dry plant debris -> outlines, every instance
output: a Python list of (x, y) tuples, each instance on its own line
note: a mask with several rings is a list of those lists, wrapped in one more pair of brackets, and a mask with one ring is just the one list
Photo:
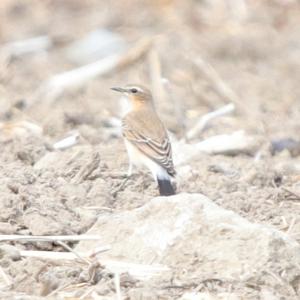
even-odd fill
[[(179, 0), (83, 1), (32, 1), (5, 0), (0, 3), (0, 234), (0, 299), (202, 299), (299, 299), (300, 291), (299, 271), (300, 211), (300, 162), (299, 153), (300, 87), (299, 40), (300, 5), (298, 0), (280, 1), (183, 1)], [(127, 161), (119, 130), (122, 106), (108, 88), (127, 83), (144, 83), (154, 90), (157, 108), (172, 137), (178, 172), (177, 185), (178, 194), (173, 200), (156, 198), (156, 187), (147, 174), (137, 174), (124, 182)], [(79, 248), (90, 243), (78, 240), (97, 227), (96, 235), (102, 239), (96, 245), (82, 252)], [(147, 243), (135, 243), (138, 231)], [(195, 233), (188, 225), (194, 223)], [(197, 216), (190, 218), (196, 210)]]

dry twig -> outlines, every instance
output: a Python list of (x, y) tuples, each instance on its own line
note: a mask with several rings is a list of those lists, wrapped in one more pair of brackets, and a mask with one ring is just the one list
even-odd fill
[(297, 218), (293, 217), (287, 231), (285, 232), (289, 235), (290, 235), (292, 231), (292, 230), (294, 227), (296, 220), (296, 219)]
[(1, 266), (0, 269), (0, 274), (3, 279), (3, 280), (6, 285), (6, 286), (10, 286), (12, 283), (12, 281), (9, 277), (4, 271)]
[(72, 253), (78, 258), (85, 263), (89, 265), (91, 264), (91, 262), (81, 255), (76, 251), (63, 242), (61, 241), (57, 241), (57, 243), (67, 250)]
[(150, 74), (153, 95), (157, 102), (157, 103), (161, 103), (164, 102), (165, 98), (165, 93), (162, 76), (161, 65), (158, 53), (157, 52), (153, 47), (149, 52), (148, 55)]
[(295, 197), (295, 200), (300, 200), (300, 194), (298, 194), (298, 193), (291, 190), (285, 187), (281, 187), (282, 189), (291, 195)]
[(94, 235), (80, 235), (60, 236), (41, 236), (21, 235), (0, 235), (0, 242), (5, 241), (34, 241), (54, 242), (63, 241), (71, 241), (92, 240), (100, 240), (101, 238), (100, 236)]
[(235, 110), (235, 105), (232, 103), (229, 104), (219, 109), (209, 113), (201, 117), (201, 119), (197, 122), (195, 126), (188, 131), (186, 135), (187, 139), (191, 139), (195, 137), (196, 135), (201, 133), (208, 125), (210, 122), (216, 118), (223, 116), (232, 112)]
[(222, 98), (226, 100), (226, 102), (231, 102), (235, 104), (239, 109), (243, 107), (241, 102), (239, 98), (233, 90), (226, 84), (218, 73), (212, 66), (212, 65), (207, 62), (205, 62), (202, 58), (198, 58), (195, 62), (195, 66), (196, 65), (198, 69), (206, 79), (212, 86), (217, 94)]
[(117, 300), (122, 300), (121, 292), (120, 283), (120, 277), (119, 273), (115, 273), (114, 276), (114, 281), (116, 292)]
[(64, 150), (73, 146), (77, 144), (79, 140), (80, 135), (78, 131), (76, 131), (69, 135), (69, 136), (64, 138), (53, 144), (53, 148), (56, 150)]
[[(100, 264), (113, 273), (128, 273), (132, 276), (138, 279), (147, 279), (162, 272), (170, 271), (168, 267), (160, 265), (147, 265), (118, 261), (106, 259), (101, 259)], [(41, 259), (58, 261), (60, 260), (64, 262), (68, 260), (71, 261), (78, 260), (78, 257), (74, 253), (70, 252), (61, 252), (41, 251), (37, 251), (25, 250), (20, 252), (21, 257), (33, 257)], [(83, 253), (79, 253), (80, 256), (87, 258), (89, 258), (89, 256)]]
[(111, 55), (95, 62), (70, 71), (65, 72), (58, 74), (47, 80), (37, 92), (31, 105), (44, 98), (46, 94), (49, 103), (56, 99), (61, 93), (68, 89), (75, 89), (82, 86), (83, 84), (96, 77), (101, 75), (105, 75), (115, 69), (121, 68), (131, 64), (143, 56), (147, 52), (149, 48), (151, 43), (149, 39), (143, 39), (137, 43), (134, 47), (124, 54), (117, 54)]

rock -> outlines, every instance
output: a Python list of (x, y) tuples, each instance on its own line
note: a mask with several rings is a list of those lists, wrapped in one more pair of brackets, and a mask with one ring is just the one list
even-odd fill
[(17, 228), (16, 226), (11, 224), (7, 222), (0, 222), (0, 234), (14, 234), (16, 232)]
[(101, 234), (102, 240), (98, 241), (83, 241), (76, 247), (76, 251), (85, 253), (104, 245), (111, 245), (111, 250), (100, 254), (100, 261), (111, 260), (117, 260), (123, 263), (128, 262), (152, 265), (159, 264), (169, 268), (170, 272), (164, 272), (163, 275), (157, 274), (151, 279), (158, 285), (168, 282), (187, 285), (198, 285), (211, 279), (228, 284), (234, 282), (240, 285), (253, 284), (257, 283), (266, 285), (272, 289), (280, 290), (286, 294), (290, 294), (299, 288), (300, 264), (300, 247), (298, 243), (287, 235), (271, 227), (251, 223), (234, 212), (223, 209), (201, 194), (180, 194), (170, 197), (156, 197), (141, 208), (109, 215), (101, 216), (87, 234)]
[(216, 155), (220, 154), (232, 156), (243, 154), (253, 155), (261, 146), (262, 142), (260, 138), (256, 136), (252, 136), (246, 133), (242, 130), (234, 132), (230, 134), (225, 134), (213, 136), (206, 139), (200, 142), (192, 144), (188, 144), (183, 141), (177, 142), (173, 142), (173, 146), (174, 158), (175, 165), (181, 165), (192, 160), (198, 155), (203, 155), (203, 153), (212, 155)]
[(300, 142), (292, 138), (282, 138), (284, 139), (279, 139), (271, 141), (271, 145), (270, 149), (273, 156), (274, 155), (285, 150), (288, 150), (293, 157), (299, 156), (300, 154)]
[(7, 257), (14, 261), (20, 260), (21, 258), (21, 256), (19, 251), (16, 247), (9, 245), (5, 244), (0, 246), (0, 259), (4, 258), (2, 257)]

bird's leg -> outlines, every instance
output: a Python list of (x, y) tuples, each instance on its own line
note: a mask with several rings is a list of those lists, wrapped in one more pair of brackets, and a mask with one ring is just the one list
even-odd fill
[(127, 173), (127, 179), (131, 177), (133, 172), (133, 165), (130, 161)]
[(114, 178), (122, 179), (127, 180), (133, 175), (133, 166), (130, 162), (127, 172), (121, 171), (123, 172), (118, 172), (114, 174), (111, 174), (111, 177)]
[(133, 165), (130, 161), (127, 173), (125, 176), (127, 176), (122, 180), (124, 181), (120, 184), (121, 188), (125, 185), (128, 180), (129, 180), (133, 173)]

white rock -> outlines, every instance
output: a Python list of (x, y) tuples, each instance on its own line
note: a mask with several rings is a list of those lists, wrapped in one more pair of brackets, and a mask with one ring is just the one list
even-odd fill
[(102, 235), (102, 240), (97, 242), (84, 241), (80, 243), (75, 250), (84, 253), (102, 245), (112, 245), (111, 250), (103, 253), (99, 256), (100, 261), (110, 259), (125, 262), (145, 264), (161, 264), (172, 270), (168, 276), (165, 272), (160, 281), (167, 281), (171, 278), (177, 282), (199, 281), (213, 278), (225, 282), (261, 282), (271, 287), (278, 285), (278, 280), (282, 280), (287, 287), (300, 275), (300, 247), (298, 243), (283, 233), (271, 227), (251, 223), (234, 212), (219, 207), (206, 197), (200, 194), (179, 194), (171, 197), (159, 197), (153, 199), (143, 207), (133, 210), (100, 217), (88, 234)]
[(212, 155), (216, 154), (231, 155), (237, 155), (242, 153), (247, 154), (252, 154), (259, 149), (261, 142), (259, 138), (254, 136), (251, 136), (240, 130), (234, 132), (230, 134), (225, 134), (213, 136), (206, 139), (200, 142), (192, 144), (188, 144), (183, 141), (177, 142), (173, 142), (173, 147), (174, 159), (175, 165), (182, 165), (192, 160), (196, 156), (202, 153), (204, 153)]

